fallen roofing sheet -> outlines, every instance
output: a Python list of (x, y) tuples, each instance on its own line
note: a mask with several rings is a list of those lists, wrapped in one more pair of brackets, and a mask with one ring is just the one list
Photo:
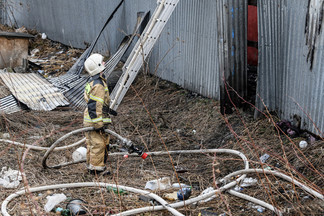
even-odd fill
[(38, 75), (33, 73), (24, 74), (18, 73), (10, 73), (4, 72), (0, 74), (0, 76), (5, 84), (10, 90), (13, 95), (21, 102), (27, 105), (30, 109), (35, 110), (42, 110), (47, 111), (52, 110), (59, 106), (64, 106), (69, 105), (68, 101), (58, 89), (45, 79)]
[(14, 95), (10, 95), (6, 97), (0, 99), (0, 114), (7, 113), (5, 114), (9, 114), (17, 112), (22, 110), (18, 105), (17, 101), (16, 100), (13, 96)]

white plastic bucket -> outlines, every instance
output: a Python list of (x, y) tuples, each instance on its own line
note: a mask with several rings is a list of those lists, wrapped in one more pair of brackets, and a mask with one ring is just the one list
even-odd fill
[(73, 160), (74, 162), (77, 161), (86, 159), (86, 157), (87, 149), (84, 147), (80, 147), (74, 151), (72, 155)]

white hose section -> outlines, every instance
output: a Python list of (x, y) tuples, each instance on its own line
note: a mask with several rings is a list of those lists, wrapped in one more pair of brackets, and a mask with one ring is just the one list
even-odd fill
[[(84, 182), (82, 183), (74, 183), (60, 184), (44, 186), (32, 188), (28, 188), (30, 192), (37, 192), (47, 190), (59, 189), (64, 188), (70, 188), (91, 187), (115, 187), (131, 192), (146, 195), (154, 199), (162, 204), (164, 208), (171, 212), (174, 215), (178, 216), (182, 216), (184, 215), (171, 207), (170, 206), (166, 201), (157, 195), (148, 191), (134, 188), (120, 185), (106, 183), (100, 182)], [(8, 212), (7, 211), (7, 206), (11, 200), (15, 198), (25, 194), (27, 190), (23, 189), (19, 191), (12, 194), (6, 198), (3, 202), (1, 206), (1, 211), (3, 216), (10, 216)]]
[(232, 173), (224, 177), (223, 179), (229, 179), (233, 176), (250, 173), (261, 173), (274, 175), (292, 183), (298, 186), (304, 190), (318, 198), (323, 200), (324, 198), (324, 196), (321, 194), (298, 181), (293, 178), (282, 173), (277, 171), (266, 170), (262, 169), (243, 169), (245, 170), (240, 170)]
[[(25, 144), (9, 140), (1, 139), (0, 138), (0, 142), (3, 142), (10, 143), (17, 146), (29, 148), (33, 150), (40, 151), (46, 151), (51, 147), (44, 147), (38, 146), (27, 144)], [(72, 144), (66, 146), (58, 147), (54, 149), (52, 150), (54, 151), (58, 151), (65, 150), (71, 148), (72, 148), (81, 144), (85, 142), (86, 138), (84, 138)]]
[[(92, 131), (94, 130), (94, 127), (86, 127), (84, 128), (78, 129), (70, 132), (61, 137), (52, 144), (47, 150), (42, 159), (42, 162), (43, 168), (60, 168), (64, 166), (81, 162), (84, 162), (84, 160), (74, 162), (70, 162), (62, 164), (52, 166), (48, 166), (46, 163), (46, 161), (49, 155), (55, 148), (58, 144), (66, 139), (71, 136), (75, 134), (83, 132)], [(126, 143), (131, 142), (131, 141), (108, 129), (105, 129), (105, 132), (114, 136), (120, 140), (124, 143)]]
[(282, 212), (280, 211), (276, 208), (270, 204), (267, 203), (263, 201), (250, 196), (242, 193), (240, 193), (232, 189), (227, 191), (228, 193), (243, 199), (253, 202), (262, 206), (266, 208), (267, 208), (272, 211), (276, 214), (280, 216), (282, 216)]

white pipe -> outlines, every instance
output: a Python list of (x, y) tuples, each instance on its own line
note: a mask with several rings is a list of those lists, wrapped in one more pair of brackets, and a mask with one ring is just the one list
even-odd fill
[[(30, 193), (34, 192), (38, 192), (40, 191), (57, 189), (66, 188), (70, 188), (91, 187), (114, 187), (135, 193), (143, 194), (148, 196), (162, 204), (163, 208), (167, 209), (169, 211), (174, 215), (178, 216), (182, 216), (184, 215), (171, 207), (170, 206), (166, 201), (157, 195), (148, 191), (143, 190), (125, 186), (100, 182), (85, 182), (81, 183), (74, 183), (60, 184), (44, 186), (32, 188), (29, 188)], [(27, 190), (23, 189), (10, 195), (4, 200), (1, 206), (1, 211), (3, 216), (10, 216), (8, 212), (7, 211), (7, 207), (11, 200), (15, 198), (25, 194)]]
[[(172, 206), (173, 207), (181, 207), (185, 205), (185, 204), (188, 205), (198, 201), (206, 199), (214, 195), (215, 193), (224, 191), (231, 188), (232, 187), (233, 187), (238, 183), (235, 181), (240, 181), (244, 179), (246, 175), (242, 175), (242, 176), (237, 179), (237, 180), (230, 183), (224, 186), (217, 190), (214, 190), (206, 194), (184, 201), (168, 205), (161, 201), (162, 202), (160, 206), (149, 207), (138, 209), (136, 209), (121, 213), (120, 215), (128, 215), (138, 213), (145, 211), (148, 211), (161, 210), (168, 207)], [(239, 156), (243, 159), (245, 165), (245, 169), (248, 169), (249, 167), (248, 161), (244, 154), (238, 151), (229, 149), (204, 149), (200, 150), (181, 150), (177, 151), (161, 152), (153, 152), (147, 153), (152, 156), (157, 155), (181, 153), (226, 153), (235, 154)], [(70, 133), (74, 135), (75, 131)], [(169, 211), (173, 211), (174, 210), (169, 209)], [(89, 127), (85, 129), (89, 130)], [(155, 199), (158, 201), (160, 200)]]
[(270, 204), (267, 203), (263, 201), (247, 195), (242, 193), (240, 193), (236, 191), (231, 189), (232, 190), (228, 190), (227, 192), (233, 195), (246, 200), (253, 202), (262, 206), (266, 208), (267, 208), (272, 211), (276, 214), (280, 216), (282, 216), (282, 212), (280, 211), (276, 208)]
[[(0, 142), (3, 142), (10, 143), (17, 146), (30, 148), (30, 149), (38, 151), (46, 151), (50, 148), (48, 147), (44, 147), (38, 146), (27, 144), (25, 144), (9, 140), (1, 139), (0, 138)], [(71, 148), (72, 148), (81, 144), (85, 142), (86, 139), (84, 138), (72, 144), (66, 146), (58, 147), (54, 149), (52, 150), (54, 151), (58, 151), (65, 150)]]
[[(71, 136), (75, 134), (83, 132), (92, 131), (94, 130), (94, 127), (86, 127), (84, 128), (78, 129), (70, 132), (61, 137), (52, 144), (47, 150), (42, 159), (42, 164), (44, 168), (60, 168), (60, 167), (81, 162), (84, 162), (84, 160), (79, 161), (75, 162), (70, 162), (53, 166), (48, 166), (46, 163), (46, 161), (50, 153), (55, 149), (58, 144), (66, 139)], [(128, 143), (131, 142), (131, 141), (108, 129), (105, 129), (105, 132), (110, 134), (114, 136), (120, 140), (124, 143)]]
[(312, 189), (291, 177), (279, 172), (275, 171), (260, 169), (246, 169), (244, 170), (240, 170), (232, 173), (224, 177), (223, 179), (229, 179), (233, 176), (250, 173), (261, 173), (274, 175), (292, 183), (298, 186), (304, 190), (308, 192), (316, 197), (322, 199), (323, 201), (324, 197), (324, 196), (316, 191)]

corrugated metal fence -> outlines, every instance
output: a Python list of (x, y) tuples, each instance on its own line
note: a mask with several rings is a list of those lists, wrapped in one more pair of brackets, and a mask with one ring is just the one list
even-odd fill
[[(149, 62), (150, 72), (190, 90), (211, 98), (220, 99), (219, 95), (220, 69), (218, 58), (226, 55), (226, 64), (235, 64), (235, 70), (243, 72), (244, 65), (245, 51), (240, 49), (246, 45), (239, 44), (240, 39), (246, 40), (245, 25), (240, 25), (244, 20), (243, 15), (246, 15), (246, 7), (241, 7), (243, 1), (225, 0), (221, 1), (209, 0), (200, 1), (194, 0), (186, 0), (179, 3), (152, 52)], [(96, 1), (74, 0), (65, 1), (61, 0), (42, 1), (38, 0), (10, 0), (18, 26), (24, 25), (28, 28), (37, 28), (40, 32), (44, 32), (52, 39), (72, 46), (84, 48), (84, 43), (90, 43), (94, 38), (108, 16), (120, 1), (114, 0), (108, 1), (100, 0)], [(156, 0), (134, 0), (126, 1), (121, 10), (117, 12), (112, 23), (111, 22), (94, 50), (104, 52), (108, 51), (112, 53), (116, 51), (118, 45), (125, 34), (130, 34), (133, 30), (138, 12), (154, 11), (156, 4)], [(217, 16), (221, 13), (227, 13), (228, 17), (223, 25), (226, 26), (226, 22), (230, 22), (232, 26), (228, 29), (222, 29), (230, 32), (218, 32)], [(225, 49), (219, 55), (218, 46), (218, 34), (222, 34), (222, 41), (231, 41), (229, 50)], [(233, 66), (227, 67), (229, 75), (233, 73)], [(237, 24), (232, 18), (237, 21), (243, 19), (241, 23)], [(243, 75), (239, 73), (239, 77), (236, 81), (240, 80)], [(225, 52), (235, 53), (234, 57)], [(235, 40), (231, 38), (234, 30)], [(234, 10), (228, 12), (227, 7)], [(230, 83), (234, 85), (235, 81)], [(9, 20), (13, 20), (12, 16)]]
[[(317, 134), (322, 134), (313, 126), (313, 122), (320, 131), (324, 131), (324, 117), (322, 113), (324, 108), (324, 82), (323, 45), (323, 0), (292, 0), (274, 0), (268, 1), (258, 0), (259, 32), (259, 55), (257, 99), (256, 103), (259, 108), (263, 108), (263, 103), (271, 110), (277, 110), (280, 117), (292, 120), (294, 116), (301, 116), (301, 127)], [(149, 62), (150, 72), (200, 94), (220, 100), (220, 94), (225, 98), (224, 82), (220, 79), (224, 74), (229, 84), (237, 90), (241, 96), (246, 96), (246, 22), (247, 0), (242, 1), (234, 0), (181, 0), (152, 52)], [(108, 16), (119, 2), (118, 0), (107, 1), (103, 0), (92, 1), (80, 0), (51, 0), (47, 1), (35, 0), (11, 0), (14, 15), (18, 25), (36, 29), (47, 34), (52, 39), (77, 47), (84, 48), (84, 43), (90, 43), (94, 38)], [(153, 11), (156, 6), (156, 0), (132, 0), (125, 2), (122, 9), (118, 12), (99, 42), (96, 50), (104, 52), (108, 51), (112, 53), (116, 51), (119, 44), (125, 34), (130, 34), (135, 23), (137, 12)], [(6, 20), (9, 24), (12, 17)]]
[[(36, 29), (42, 33), (44, 32), (50, 39), (64, 43), (64, 44), (79, 48), (85, 48), (87, 44), (91, 43), (95, 38), (109, 16), (121, 0), (98, 0), (94, 1), (80, 0), (50, 0), (46, 1), (40, 0), (12, 0), (6, 1), (7, 5), (8, 15), (7, 23), (10, 24), (17, 22), (18, 27), (23, 26), (30, 29)], [(125, 31), (124, 15), (124, 10), (122, 7), (115, 15), (108, 28), (103, 32), (103, 36), (99, 39), (97, 48), (96, 50), (106, 54), (107, 51), (114, 52), (124, 37)]]
[(323, 113), (324, 107), (324, 43), (323, 22), (323, 0), (305, 0), (296, 2), (295, 0), (276, 0), (266, 1), (258, 0), (259, 27), (259, 54), (258, 85), (257, 92), (259, 96), (257, 100), (257, 105), (260, 109), (264, 108), (263, 103), (271, 110), (277, 110), (279, 115), (283, 118), (290, 120), (297, 119), (301, 119), (300, 126), (303, 128), (323, 136), (324, 126), (324, 117)]

